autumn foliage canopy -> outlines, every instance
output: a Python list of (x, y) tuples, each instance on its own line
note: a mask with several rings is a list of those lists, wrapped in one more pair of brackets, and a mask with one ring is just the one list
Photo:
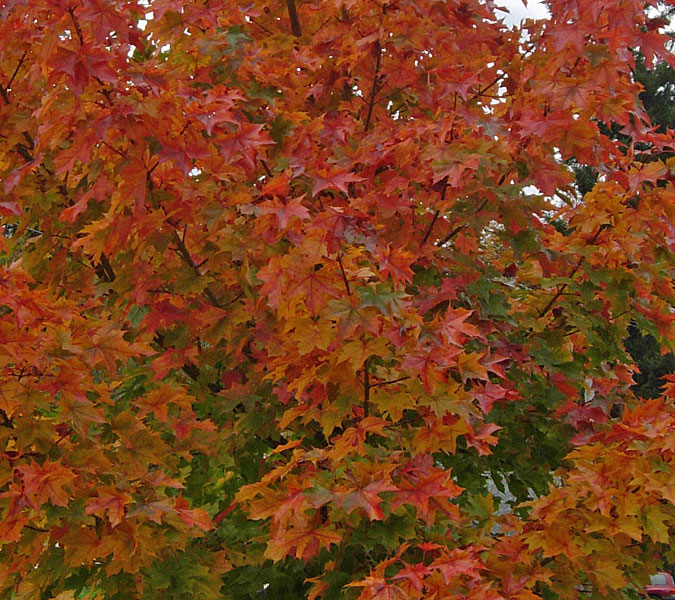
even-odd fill
[[(631, 70), (638, 49), (648, 64), (670, 59), (662, 22), (641, 0), (550, 0), (550, 18), (510, 29), (491, 0), (0, 0), (0, 379), (0, 599), (174, 599), (257, 598), (527, 600), (627, 596), (668, 559), (675, 520), (675, 379), (658, 399), (640, 401), (630, 390), (635, 368), (622, 343), (631, 322), (672, 350), (675, 343), (675, 165), (672, 132), (656, 131), (643, 108)], [(570, 163), (592, 168), (598, 182), (581, 198)]]

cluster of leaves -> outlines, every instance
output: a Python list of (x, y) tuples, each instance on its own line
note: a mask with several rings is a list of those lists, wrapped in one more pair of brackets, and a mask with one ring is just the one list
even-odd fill
[[(0, 0), (0, 213), (6, 234), (0, 243), (0, 589), (2, 598), (265, 598), (526, 600), (576, 597), (582, 584), (600, 598), (643, 578), (666, 548), (675, 524), (673, 461), (675, 388), (642, 405), (632, 392), (634, 366), (622, 343), (631, 318), (668, 348), (674, 347), (675, 170), (671, 131), (652, 127), (633, 74), (637, 47), (648, 62), (671, 59), (658, 25), (645, 14), (642, 0), (551, 0), (551, 19), (508, 30), (492, 2), (473, 0), (305, 0), (233, 2), (229, 0)], [(582, 202), (576, 202), (571, 159), (597, 172)], [(621, 135), (605, 136), (603, 123), (610, 123)]]

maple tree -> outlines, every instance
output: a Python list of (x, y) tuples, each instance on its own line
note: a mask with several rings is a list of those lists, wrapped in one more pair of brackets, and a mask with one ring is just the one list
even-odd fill
[[(25, 598), (350, 598), (364, 600), (443, 598), (524, 600), (628, 595), (661, 560), (674, 560), (669, 544), (675, 523), (675, 377), (659, 397), (641, 402), (631, 391), (635, 366), (622, 345), (630, 322), (674, 350), (675, 163), (671, 130), (652, 126), (632, 72), (638, 47), (647, 65), (672, 62), (662, 25), (639, 0), (550, 0), (551, 18), (508, 29), (490, 0), (251, 0), (248, 4), (225, 0), (0, 0), (0, 172), (2, 179), (0, 265), (0, 598)], [(599, 174), (582, 200), (576, 194), (571, 159)], [(500, 506), (498, 490), (508, 490), (516, 506)]]

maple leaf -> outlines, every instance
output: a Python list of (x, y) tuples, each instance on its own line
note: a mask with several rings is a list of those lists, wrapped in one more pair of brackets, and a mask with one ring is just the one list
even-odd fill
[(393, 580), (407, 579), (416, 591), (421, 592), (424, 586), (423, 579), (431, 573), (431, 569), (422, 563), (412, 565), (404, 562), (404, 568), (399, 571), (392, 579)]
[(265, 552), (265, 557), (278, 562), (288, 555), (307, 560), (316, 556), (321, 548), (330, 548), (331, 545), (338, 544), (342, 541), (342, 537), (338, 532), (325, 528), (311, 528), (297, 529), (291, 528), (286, 530), (281, 534), (275, 537), (268, 545)]
[(413, 272), (411, 266), (415, 256), (410, 252), (402, 248), (396, 248), (389, 246), (376, 254), (378, 258), (381, 272), (384, 277), (390, 274), (395, 285), (400, 285), (412, 282)]
[(213, 524), (207, 513), (202, 509), (197, 508), (193, 509), (189, 508), (189, 504), (187, 500), (180, 495), (174, 499), (173, 508), (183, 522), (190, 527), (196, 527), (205, 532), (213, 529)]
[(109, 488), (109, 489), (99, 491), (99, 496), (90, 500), (85, 509), (85, 514), (93, 514), (102, 518), (107, 515), (112, 528), (116, 527), (121, 521), (125, 513), (125, 507), (131, 502), (132, 498), (128, 493)]
[(0, 524), (0, 539), (4, 542), (17, 542), (20, 540), (23, 527), (28, 523), (28, 519), (22, 515), (16, 515), (9, 518), (5, 518)]
[(510, 391), (505, 389), (498, 385), (489, 381), (484, 384), (484, 386), (473, 393), (480, 407), (484, 414), (488, 414), (495, 403), (501, 401), (510, 399), (514, 396)]
[(303, 197), (293, 199), (286, 203), (283, 203), (276, 198), (272, 200), (267, 200), (255, 206), (253, 210), (256, 214), (263, 215), (269, 215), (273, 217), (269, 233), (265, 232), (264, 237), (266, 241), (273, 242), (277, 240), (276, 234), (284, 230), (296, 219), (304, 220), (309, 218), (310, 214), (307, 208), (302, 205)]
[(360, 421), (356, 427), (349, 427), (344, 432), (333, 439), (333, 448), (330, 452), (335, 459), (341, 458), (350, 453), (359, 453), (364, 451), (364, 443), (368, 434), (384, 435), (384, 429), (390, 425), (386, 420), (375, 417), (366, 417)]
[[(429, 403), (437, 417), (445, 417), (446, 415), (451, 418), (434, 419), (430, 417), (426, 418), (426, 426), (417, 433), (414, 439), (415, 446), (421, 451), (428, 452), (436, 452), (440, 450), (454, 454), (456, 451), (457, 441), (460, 436), (467, 434), (471, 434), (471, 429), (467, 423), (462, 419), (449, 415), (445, 405), (442, 401), (438, 403)], [(471, 438), (467, 436), (467, 442)]]
[(490, 446), (496, 445), (499, 439), (491, 434), (501, 429), (501, 427), (492, 423), (486, 423), (474, 432), (470, 432), (467, 436), (467, 445), (476, 448), (481, 457), (492, 453)]
[(240, 124), (236, 133), (223, 139), (219, 143), (222, 154), (226, 160), (230, 160), (240, 154), (248, 168), (254, 168), (259, 146), (271, 145), (275, 143), (264, 130), (264, 125), (257, 125), (253, 123), (244, 122)]
[(348, 584), (347, 587), (360, 587), (364, 588), (358, 600), (407, 600), (409, 597), (399, 585), (387, 583), (385, 579), (377, 577), (367, 577), (364, 580)]
[(461, 346), (466, 338), (477, 337), (482, 337), (478, 329), (473, 325), (465, 321), (474, 313), (465, 309), (449, 309), (444, 316), (443, 324), (440, 330), (441, 334), (446, 342), (454, 345)]
[(485, 568), (483, 563), (477, 555), (476, 551), (471, 548), (457, 548), (448, 553), (444, 553), (430, 564), (431, 568), (436, 569), (441, 572), (445, 581), (446, 585), (450, 585), (455, 578), (461, 575), (467, 576), (473, 579), (478, 578), (481, 570)]
[(426, 519), (430, 517), (429, 505), (431, 500), (435, 498), (452, 498), (457, 496), (464, 490), (453, 482), (452, 478), (448, 472), (438, 469), (430, 469), (426, 467), (420, 470), (411, 465), (408, 470), (410, 477), (404, 477), (401, 481), (396, 483), (398, 491), (392, 501), (392, 511), (404, 504), (411, 504), (419, 510), (420, 515)]
[(385, 517), (380, 505), (381, 499), (378, 495), (383, 492), (391, 492), (399, 489), (390, 482), (385, 480), (380, 481), (372, 481), (365, 486), (343, 494), (339, 498), (339, 503), (350, 512), (355, 508), (360, 507), (364, 509), (371, 520), (381, 520)]
[(143, 417), (151, 413), (157, 419), (167, 424), (169, 419), (168, 412), (170, 404), (182, 408), (188, 408), (192, 406), (192, 398), (181, 389), (166, 385), (151, 391), (151, 392), (136, 399), (135, 405), (139, 407), (138, 416)]
[(147, 344), (138, 342), (129, 343), (123, 338), (124, 332), (111, 323), (103, 327), (93, 335), (91, 342), (91, 347), (87, 350), (85, 355), (92, 366), (104, 362), (111, 373), (116, 369), (115, 361), (120, 360), (124, 362), (130, 357), (148, 355), (154, 354), (154, 350)]
[(89, 203), (92, 199), (102, 201), (111, 194), (114, 188), (113, 184), (106, 177), (101, 177), (96, 182), (87, 192), (81, 194), (79, 199), (68, 208), (62, 211), (59, 217), (61, 221), (72, 223), (77, 219), (79, 215), (87, 209)]
[(468, 353), (462, 352), (458, 357), (457, 361), (461, 376), (464, 381), (470, 378), (475, 378), (487, 381), (489, 381), (488, 371), (486, 367), (478, 361), (482, 357), (476, 353)]
[(358, 182), (363, 180), (363, 178), (351, 172), (339, 170), (330, 171), (325, 169), (317, 172), (314, 176), (314, 181), (311, 193), (313, 197), (317, 195), (322, 191), (326, 189), (334, 188), (345, 194), (349, 194), (347, 184), (353, 182)]
[(18, 467), (19, 472), (23, 478), (24, 492), (38, 507), (48, 500), (55, 506), (68, 506), (71, 496), (66, 487), (76, 479), (76, 474), (70, 469), (57, 462), (47, 460), (41, 465), (34, 462)]

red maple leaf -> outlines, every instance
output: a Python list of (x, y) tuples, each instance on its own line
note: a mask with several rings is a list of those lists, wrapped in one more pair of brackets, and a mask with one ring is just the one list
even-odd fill
[(49, 500), (54, 506), (67, 506), (71, 497), (70, 493), (66, 487), (76, 479), (76, 474), (70, 469), (57, 462), (47, 460), (41, 465), (34, 462), (16, 468), (23, 478), (24, 494), (38, 506)]
[(413, 467), (407, 471), (407, 476), (397, 483), (398, 491), (392, 502), (392, 511), (404, 504), (410, 504), (416, 507), (421, 515), (426, 519), (430, 518), (429, 505), (430, 501), (437, 497), (452, 498), (459, 495), (464, 489), (455, 484), (449, 472), (440, 469), (424, 468), (421, 472)]
[(347, 183), (362, 181), (363, 178), (351, 172), (343, 170), (330, 171), (326, 170), (320, 170), (314, 176), (314, 182), (312, 190), (312, 196), (315, 196), (325, 189), (333, 188), (337, 189), (343, 193), (348, 194)]
[(382, 520), (385, 516), (379, 504), (382, 500), (379, 496), (380, 493), (385, 492), (396, 491), (398, 488), (388, 481), (383, 480), (368, 483), (367, 485), (358, 489), (347, 492), (340, 496), (339, 500), (340, 504), (350, 512), (355, 508), (360, 507), (364, 509), (371, 520)]
[(129, 493), (110, 488), (99, 491), (99, 495), (88, 502), (85, 510), (85, 514), (93, 514), (102, 518), (107, 514), (112, 528), (116, 527), (121, 521), (125, 513), (125, 507), (131, 502), (132, 498)]
[(208, 514), (202, 509), (191, 509), (187, 500), (182, 497), (181, 493), (174, 501), (174, 509), (183, 522), (187, 525), (193, 527), (197, 527), (203, 531), (207, 531), (213, 528), (213, 524)]
[(259, 146), (272, 145), (275, 143), (269, 136), (262, 125), (245, 122), (239, 126), (238, 132), (223, 139), (219, 143), (223, 157), (227, 160), (231, 160), (239, 155), (243, 158), (244, 164), (250, 168), (254, 168)]

